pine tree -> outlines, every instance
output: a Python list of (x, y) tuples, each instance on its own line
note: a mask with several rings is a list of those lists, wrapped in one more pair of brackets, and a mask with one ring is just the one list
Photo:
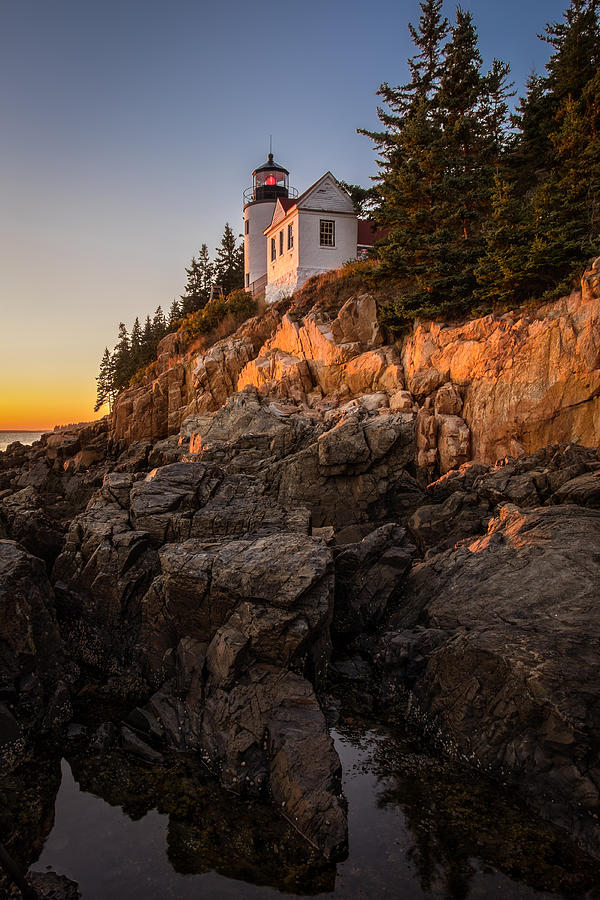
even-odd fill
[(470, 14), (459, 9), (447, 43), (441, 49), (441, 42), (448, 32), (448, 23), (441, 19), (441, 3), (432, 0), (421, 4), (422, 14), (418, 29), (410, 28), (418, 51), (409, 63), (413, 81), (395, 90), (384, 84), (379, 91), (392, 110), (388, 113), (377, 112), (387, 131), (369, 134), (381, 151), (379, 182), (382, 200), (377, 221), (389, 230), (379, 249), (382, 271), (402, 279), (397, 298), (388, 309), (388, 323), (398, 326), (415, 317), (463, 312), (470, 308), (475, 281), (474, 270), (483, 249), (482, 227), (490, 208), (494, 170), (505, 141), (510, 86), (507, 82), (509, 67), (497, 60), (488, 74), (483, 74), (475, 27)]
[(168, 319), (168, 327), (172, 330), (176, 323), (182, 316), (180, 303), (174, 298), (170, 307)]
[(210, 291), (214, 274), (214, 266), (211, 262), (206, 243), (202, 245), (197, 257), (193, 256), (190, 267), (186, 269), (187, 278), (183, 295), (181, 295), (181, 314), (187, 315), (204, 307), (210, 298)]
[(561, 23), (548, 24), (544, 38), (555, 50), (548, 63), (546, 77), (533, 76), (529, 81), (527, 97), (521, 103), (514, 121), (519, 129), (508, 164), (503, 191), (496, 193), (493, 220), (486, 232), (486, 255), (480, 260), (478, 296), (483, 299), (517, 303), (530, 297), (549, 297), (571, 290), (588, 258), (600, 252), (600, 42), (597, 0), (571, 0)]
[[(408, 61), (411, 78), (409, 83), (392, 88), (386, 82), (379, 87), (378, 95), (383, 98), (387, 108), (378, 107), (377, 114), (385, 129), (375, 133), (360, 128), (359, 132), (371, 138), (380, 154), (377, 164), (380, 170), (377, 188), (380, 200), (376, 215), (377, 223), (388, 231), (379, 251), (383, 273), (414, 278), (424, 271), (426, 263), (423, 247), (424, 236), (430, 233), (434, 226), (435, 185), (439, 177), (437, 149), (440, 138), (440, 127), (437, 106), (437, 96), (442, 69), (442, 43), (448, 32), (448, 21), (441, 16), (442, 0), (425, 0), (420, 3), (421, 13), (418, 28), (409, 26), (416, 50), (415, 55)], [(400, 298), (395, 315), (402, 318), (407, 308), (407, 300), (405, 296)]]
[(136, 318), (131, 332), (130, 339), (131, 367), (134, 374), (143, 364), (142, 345), (143, 336), (141, 327), (138, 316)]
[(369, 218), (373, 216), (377, 207), (379, 196), (377, 187), (364, 188), (359, 185), (348, 183), (340, 180), (339, 184), (350, 196), (353, 203), (355, 214), (360, 218)]
[(235, 235), (230, 225), (226, 223), (221, 241), (216, 254), (214, 269), (216, 282), (226, 296), (234, 290), (243, 289), (244, 265), (243, 244), (238, 245)]
[(130, 343), (128, 333), (125, 325), (121, 322), (119, 325), (117, 345), (116, 343), (113, 356), (114, 364), (114, 384), (116, 392), (118, 392), (127, 386), (132, 375)]
[(159, 305), (156, 309), (152, 324), (152, 329), (153, 341), (155, 348), (165, 335), (167, 331), (167, 323), (161, 306)]
[(554, 22), (547, 25), (542, 39), (551, 45), (554, 51), (546, 67), (548, 72), (546, 86), (552, 97), (556, 109), (567, 96), (577, 101), (581, 98), (586, 87), (595, 76), (600, 65), (600, 39), (598, 17), (600, 0), (571, 0), (560, 22)]
[(143, 332), (141, 347), (142, 347), (142, 364), (147, 365), (154, 357), (155, 350), (153, 336), (152, 321), (149, 315), (147, 315), (145, 321)]
[[(493, 132), (489, 125), (490, 107), (489, 95), (490, 77), (481, 75), (482, 60), (477, 45), (477, 33), (470, 14), (458, 8), (451, 38), (444, 50), (444, 66), (437, 100), (442, 134), (437, 149), (441, 170), (436, 186), (437, 195), (434, 212), (435, 228), (425, 239), (429, 261), (427, 271), (416, 292), (416, 299), (429, 298), (443, 311), (468, 311), (475, 283), (474, 269), (483, 250), (482, 226), (489, 211), (497, 146), (505, 124), (501, 119), (495, 122)], [(496, 65), (495, 86), (500, 91), (505, 68), (501, 63)], [(495, 120), (501, 112), (501, 106), (497, 106), (493, 113)]]
[(112, 409), (112, 405), (114, 398), (114, 361), (108, 349), (106, 347), (100, 363), (99, 373), (96, 379), (97, 383), (97, 391), (96, 402), (94, 408), (94, 412), (99, 411), (104, 404), (108, 402), (109, 408), (109, 413)]

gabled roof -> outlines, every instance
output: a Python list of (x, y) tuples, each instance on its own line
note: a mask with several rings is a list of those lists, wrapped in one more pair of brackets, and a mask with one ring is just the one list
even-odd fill
[[(296, 202), (299, 209), (329, 209), (336, 212), (354, 212), (352, 201), (350, 197), (330, 171), (327, 171), (298, 197)], [(319, 194), (324, 194), (325, 206), (321, 206)], [(335, 197), (338, 201), (335, 208), (331, 207), (331, 201)]]
[(354, 207), (350, 197), (329, 170), (303, 192), (297, 199), (287, 198), (278, 198), (271, 222), (263, 233), (267, 234), (272, 227), (285, 219), (296, 207), (299, 211), (308, 210), (347, 214), (354, 214)]
[(296, 206), (297, 201), (292, 198), (281, 198), (280, 196), (277, 200), (273, 213), (272, 219), (264, 233), (265, 233), (274, 225), (286, 218), (288, 212)]

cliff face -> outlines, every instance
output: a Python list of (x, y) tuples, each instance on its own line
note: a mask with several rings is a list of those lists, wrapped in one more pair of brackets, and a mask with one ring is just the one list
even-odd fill
[(160, 344), (155, 380), (124, 392), (116, 402), (112, 422), (113, 439), (125, 444), (141, 440), (154, 441), (178, 433), (183, 422), (191, 416), (214, 413), (236, 392), (253, 385), (262, 396), (291, 405), (314, 420), (330, 424), (353, 407), (365, 407), (382, 415), (407, 411), (416, 416), (415, 464), (424, 471), (444, 473), (469, 460), (489, 464), (507, 455), (519, 457), (556, 442), (573, 441), (594, 447), (600, 440), (600, 393), (599, 263), (582, 278), (582, 291), (535, 309), (488, 316), (457, 325), (421, 323), (402, 342), (388, 343), (377, 321), (375, 300), (367, 294), (332, 307), (321, 301), (307, 309), (298, 301), (283, 301), (243, 325), (234, 335), (215, 344), (207, 352), (183, 352), (176, 335), (168, 335)]

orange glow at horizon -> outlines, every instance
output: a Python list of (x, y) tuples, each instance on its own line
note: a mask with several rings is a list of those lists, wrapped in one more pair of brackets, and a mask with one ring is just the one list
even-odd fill
[(24, 430), (35, 431), (51, 431), (54, 426), (87, 421), (101, 417), (108, 409), (103, 409), (98, 413), (93, 412), (95, 397), (95, 386), (93, 378), (80, 378), (75, 381), (65, 376), (55, 375), (41, 384), (27, 378), (26, 373), (20, 373), (19, 379), (11, 383), (4, 378), (0, 384), (0, 431)]

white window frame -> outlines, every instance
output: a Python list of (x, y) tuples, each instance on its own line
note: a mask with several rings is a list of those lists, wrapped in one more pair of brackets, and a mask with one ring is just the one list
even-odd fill
[(271, 240), (271, 262), (274, 262), (276, 259), (276, 241), (274, 237), (272, 237)]
[(319, 243), (321, 248), (335, 248), (335, 220), (325, 219), (320, 219), (319, 222), (320, 227), (319, 230)]
[(293, 249), (294, 244), (293, 227), (293, 223), (288, 223), (287, 236), (287, 249), (289, 250)]

